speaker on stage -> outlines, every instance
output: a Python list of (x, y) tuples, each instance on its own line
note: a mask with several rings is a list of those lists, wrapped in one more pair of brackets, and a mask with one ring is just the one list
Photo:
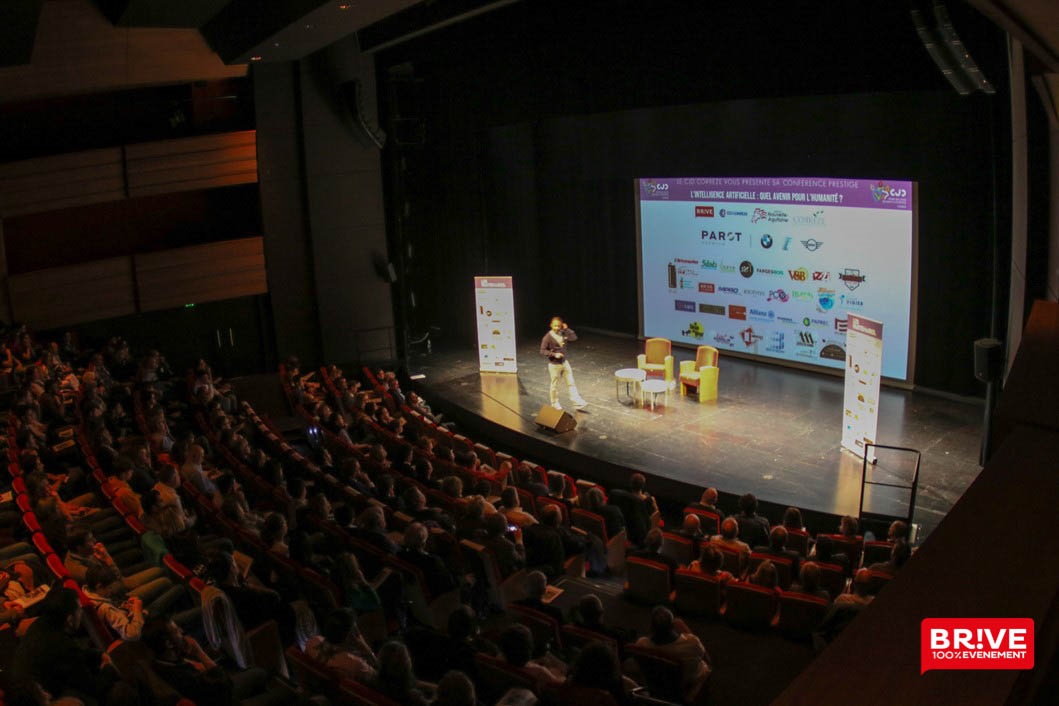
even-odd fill
[(546, 428), (556, 432), (561, 433), (572, 430), (576, 427), (577, 423), (576, 419), (568, 413), (560, 409), (556, 409), (549, 405), (543, 405), (534, 420), (538, 426)]
[(1004, 362), (1003, 357), (1003, 343), (997, 339), (986, 338), (976, 340), (974, 344), (974, 373), (976, 378), (983, 382), (990, 383), (998, 381), (1002, 375)]

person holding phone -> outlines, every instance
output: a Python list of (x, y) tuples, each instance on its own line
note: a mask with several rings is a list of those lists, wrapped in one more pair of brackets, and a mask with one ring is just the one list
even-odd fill
[(580, 394), (576, 386), (571, 365), (566, 355), (567, 343), (577, 340), (577, 336), (573, 329), (568, 327), (561, 317), (556, 316), (551, 319), (549, 331), (543, 336), (540, 347), (540, 354), (548, 359), (548, 367), (550, 382), (550, 404), (556, 409), (562, 409), (558, 399), (559, 378), (565, 378), (568, 388), (569, 397), (576, 409), (581, 410), (588, 404)]

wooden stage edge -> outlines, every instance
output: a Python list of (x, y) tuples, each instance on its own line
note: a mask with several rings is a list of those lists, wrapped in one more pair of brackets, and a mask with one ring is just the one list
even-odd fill
[[(655, 411), (621, 403), (617, 394), (614, 371), (633, 366), (643, 344), (633, 339), (585, 331), (569, 352), (578, 387), (590, 404), (584, 412), (574, 412), (563, 388), (559, 400), (578, 419), (577, 429), (559, 435), (539, 429), (532, 420), (548, 398), (548, 376), (535, 339), (518, 346), (518, 374), (480, 374), (474, 346), (438, 352), (410, 361), (408, 372), (426, 376), (415, 384), (436, 411), (442, 411), (472, 438), (516, 456), (612, 487), (624, 487), (633, 470), (647, 474), (651, 491), (675, 513), (710, 485), (722, 492), (722, 510), (735, 511), (738, 495), (753, 491), (770, 519), (777, 522), (788, 504), (801, 508), (811, 531), (832, 531), (838, 516), (860, 512), (862, 459), (840, 448), (843, 384), (840, 377), (722, 355), (718, 401), (704, 404), (672, 392)], [(982, 429), (982, 403), (885, 386), (880, 404), (879, 443), (919, 450), (922, 460), (913, 521), (919, 525), (921, 539), (932, 531), (980, 471), (978, 455)], [(895, 517), (907, 514), (909, 492), (884, 486), (867, 487), (865, 511)], [(869, 480), (909, 486), (913, 467), (911, 455), (891, 453), (869, 470)], [(674, 347), (675, 367), (694, 352)]]

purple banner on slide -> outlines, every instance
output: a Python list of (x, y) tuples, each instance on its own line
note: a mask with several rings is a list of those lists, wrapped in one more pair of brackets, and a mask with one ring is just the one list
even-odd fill
[(758, 204), (767, 209), (789, 206), (817, 206), (912, 210), (913, 182), (908, 181), (800, 177), (729, 177), (725, 178), (691, 177), (687, 178), (648, 178), (639, 180), (640, 200), (645, 201), (684, 201), (702, 204), (701, 211), (705, 217), (712, 203), (731, 203)]

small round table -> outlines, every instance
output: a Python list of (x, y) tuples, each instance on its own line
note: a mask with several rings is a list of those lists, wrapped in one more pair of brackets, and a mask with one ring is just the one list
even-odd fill
[(621, 384), (625, 383), (625, 393), (629, 400), (629, 404), (635, 404), (636, 395), (642, 397), (640, 391), (640, 387), (646, 378), (646, 371), (634, 368), (626, 368), (615, 371), (616, 389), (616, 397), (618, 401), (623, 403), (621, 395)]
[(668, 396), (668, 383), (663, 379), (652, 378), (644, 381), (640, 384), (641, 406), (644, 406), (644, 394), (651, 394), (651, 408), (654, 412), (657, 396), (660, 394)]

